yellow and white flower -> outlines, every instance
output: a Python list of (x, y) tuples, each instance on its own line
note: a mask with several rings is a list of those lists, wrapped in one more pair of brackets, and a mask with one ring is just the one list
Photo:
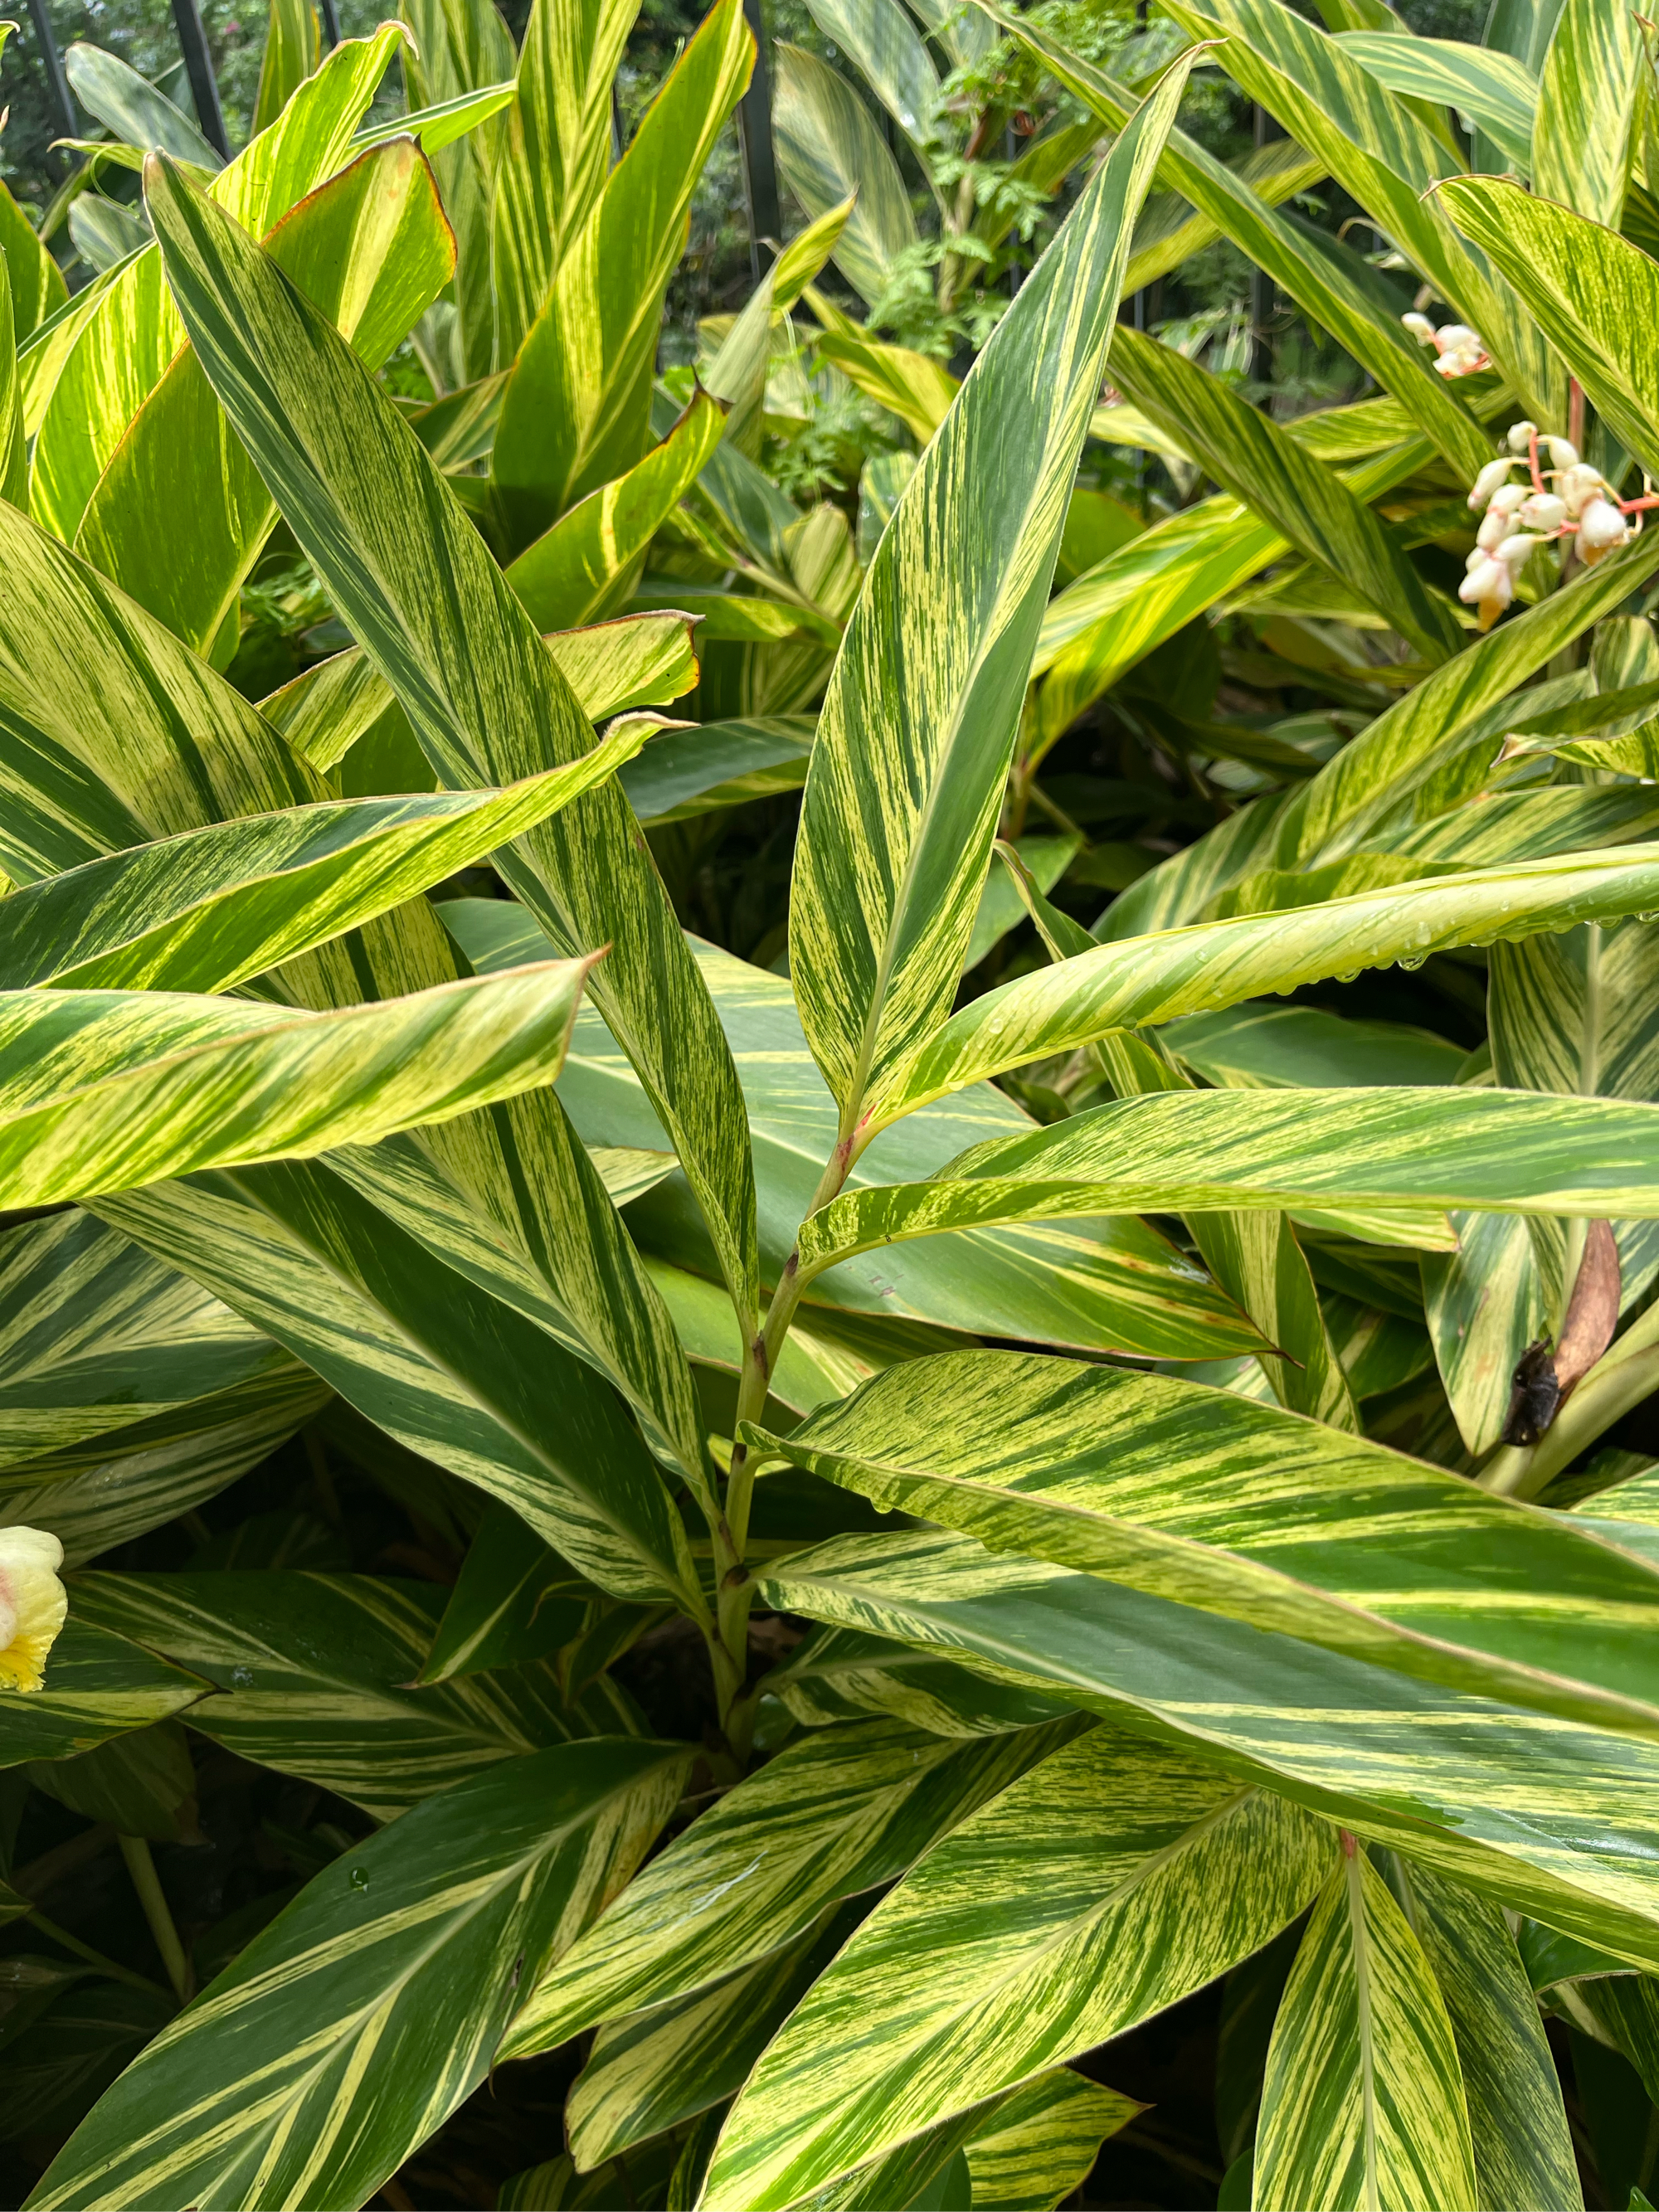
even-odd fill
[(57, 1571), (63, 1563), (63, 1547), (58, 1537), (47, 1532), (21, 1526), (0, 1529), (0, 1689), (28, 1692), (42, 1688), (46, 1659), (64, 1624), (67, 1608), (66, 1594)]

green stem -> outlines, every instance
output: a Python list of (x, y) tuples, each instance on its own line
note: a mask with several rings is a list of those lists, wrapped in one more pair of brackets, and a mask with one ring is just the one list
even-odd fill
[(188, 2003), (195, 1990), (194, 1975), (174, 1924), (147, 1841), (141, 1838), (118, 1833), (117, 1840), (175, 1995), (181, 2005)]
[(31, 1911), (27, 1917), (30, 1923), (51, 1940), (94, 1967), (109, 1978), (147, 1991), (165, 1994), (157, 1982), (124, 1966), (73, 1935), (38, 1911)]
[(1478, 1478), (1480, 1486), (1497, 1494), (1523, 1499), (1534, 1498), (1595, 1438), (1659, 1388), (1659, 1304), (1634, 1323), (1579, 1383), (1544, 1437), (1532, 1447), (1510, 1447), (1496, 1453)]

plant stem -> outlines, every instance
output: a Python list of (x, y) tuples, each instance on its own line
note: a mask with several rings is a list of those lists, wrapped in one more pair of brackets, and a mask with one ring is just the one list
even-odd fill
[(29, 1923), (51, 1940), (100, 1971), (108, 1977), (134, 1987), (165, 1995), (159, 1983), (124, 1966), (69, 1932), (39, 1911), (31, 1911), (27, 1917)]
[(194, 1974), (178, 1934), (156, 1871), (149, 1844), (143, 1838), (118, 1833), (117, 1840), (170, 1981), (181, 2005), (188, 2003), (195, 1991)]

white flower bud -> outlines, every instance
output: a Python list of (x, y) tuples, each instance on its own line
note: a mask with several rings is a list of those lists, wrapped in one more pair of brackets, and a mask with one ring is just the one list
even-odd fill
[(1515, 574), (1518, 574), (1534, 549), (1546, 542), (1537, 536), (1522, 533), (1504, 538), (1495, 548), (1493, 557), (1505, 565)]
[(1492, 552), (1511, 530), (1511, 520), (1507, 514), (1494, 510), (1485, 515), (1477, 533), (1476, 550)]
[(41, 1689), (46, 1658), (64, 1623), (67, 1607), (66, 1595), (56, 1572), (64, 1556), (59, 1539), (47, 1532), (21, 1526), (0, 1529), (0, 1689), (27, 1692)]
[(1547, 435), (1540, 438), (1540, 443), (1547, 449), (1552, 465), (1557, 470), (1566, 470), (1579, 465), (1580, 457), (1577, 449), (1568, 440), (1553, 435)]
[(1480, 342), (1474, 331), (1468, 326), (1454, 323), (1441, 326), (1436, 332), (1434, 341), (1440, 353), (1460, 349), (1473, 343), (1478, 349)]
[(1506, 435), (1510, 453), (1523, 459), (1528, 455), (1530, 440), (1536, 433), (1536, 426), (1528, 421), (1522, 421), (1512, 426)]
[(1500, 488), (1507, 484), (1510, 472), (1516, 465), (1513, 459), (1500, 458), (1489, 462), (1479, 472), (1468, 496), (1468, 504), (1472, 511), (1480, 511), (1486, 507)]
[(1562, 472), (1558, 482), (1558, 491), (1565, 504), (1568, 516), (1577, 520), (1590, 501), (1605, 498), (1606, 488), (1599, 473), (1589, 465), (1580, 463)]
[(1488, 513), (1496, 512), (1504, 515), (1513, 515), (1522, 507), (1531, 495), (1526, 484), (1510, 483), (1502, 487), (1489, 503)]
[(1404, 326), (1421, 345), (1432, 345), (1435, 342), (1435, 328), (1427, 317), (1419, 313), (1413, 312), (1404, 314), (1401, 319)]
[(1577, 544), (1580, 557), (1588, 566), (1594, 566), (1606, 552), (1626, 542), (1631, 533), (1628, 520), (1617, 507), (1604, 497), (1592, 498), (1583, 510), (1580, 519)]
[(1516, 520), (1528, 528), (1546, 532), (1558, 531), (1567, 515), (1565, 500), (1552, 493), (1528, 495), (1516, 511)]
[(1459, 599), (1479, 608), (1480, 630), (1489, 630), (1513, 597), (1514, 580), (1509, 566), (1487, 556), (1480, 565), (1470, 571), (1459, 588)]

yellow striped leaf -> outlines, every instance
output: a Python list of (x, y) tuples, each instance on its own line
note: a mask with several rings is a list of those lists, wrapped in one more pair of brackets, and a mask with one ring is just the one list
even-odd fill
[(851, 197), (854, 202), (832, 257), (843, 276), (867, 305), (879, 298), (902, 256), (920, 242), (903, 177), (866, 106), (844, 78), (817, 56), (780, 40), (773, 49), (776, 70), (774, 119), (779, 166), (785, 180), (811, 218), (819, 220)]
[(46, 1660), (44, 1687), (31, 1693), (0, 1689), (0, 1766), (75, 1756), (126, 1731), (145, 1728), (160, 1719), (181, 1712), (210, 1693), (210, 1684), (125, 1638), (71, 1613)]
[[(498, 116), (436, 153), (434, 163), (446, 209), (457, 240), (455, 355), (464, 386), (484, 378), (500, 366), (494, 357), (495, 305), (492, 264), (492, 207), (503, 144), (509, 126)], [(513, 36), (495, 6), (473, 6), (469, 0), (407, 0), (403, 14), (413, 33), (413, 51), (405, 49), (403, 64), (410, 102), (418, 109), (441, 108), (514, 78), (517, 59)]]
[(1085, 2183), (1103, 2139), (1121, 2130), (1141, 2108), (1132, 2099), (1100, 2086), (1068, 2069), (1058, 2069), (1016, 2090), (963, 2147), (971, 2186), (973, 2212), (1052, 2212)]
[(1344, 1860), (1316, 1902), (1276, 2021), (1268, 2056), (1255, 2157), (1253, 2202), (1265, 2212), (1416, 2212), (1426, 2204), (1451, 2212), (1474, 2212), (1477, 2198), (1463, 2085), (1449, 2021), (1428, 1961), (1389, 1890), (1352, 1837), (1344, 1837)]
[(1637, 1556), (1577, 1540), (1570, 1520), (1511, 1506), (1421, 1461), (1267, 1405), (1166, 1376), (1137, 1376), (1028, 1354), (975, 1351), (903, 1363), (809, 1417), (785, 1439), (746, 1428), (757, 1450), (856, 1491), (884, 1511), (903, 1510), (968, 1533), (994, 1552), (1020, 1552), (1480, 1695), (1659, 1737), (1659, 1674), (1646, 1663), (1659, 1583)]
[(532, 1995), (501, 2047), (503, 2057), (556, 2047), (593, 2023), (689, 1996), (804, 1938), (828, 1905), (896, 1879), (944, 1834), (1086, 1724), (1070, 1715), (1042, 1727), (965, 1741), (934, 1738), (888, 1720), (859, 1720), (793, 1744), (719, 1800), (669, 1845)]
[(550, 1657), (592, 1622), (599, 1595), (594, 1588), (532, 1536), (513, 1512), (492, 1502), (481, 1519), (419, 1671), (422, 1684), (441, 1682), (497, 1668)]
[(848, 1628), (815, 1628), (785, 1662), (769, 1672), (764, 1688), (805, 1727), (821, 1727), (870, 1712), (883, 1713), (940, 1736), (974, 1735), (1035, 1725), (1056, 1716), (1058, 1706), (1037, 1693), (986, 1680), (940, 1656)]
[[(395, 689), (423, 748), (445, 783), (463, 787), (546, 767), (588, 750), (590, 727), (525, 611), (428, 457), (337, 335), (290, 289), (265, 255), (184, 182), (152, 163), (148, 198), (173, 283), (209, 376), (344, 618)], [(751, 1317), (757, 1299), (752, 1169), (738, 1085), (715, 1014), (698, 980), (654, 863), (622, 795), (603, 786), (498, 863), (544, 926), (580, 951), (609, 943), (598, 1003), (641, 1074), (702, 1207), (738, 1312)]]
[(718, 0), (683, 53), (565, 252), (550, 291), (518, 351), (502, 404), (492, 459), (494, 493), (514, 549), (526, 545), (586, 495), (635, 465), (649, 444), (650, 391), (665, 287), (684, 248), (692, 191), (713, 144), (749, 79), (755, 49), (738, 0)]
[(11, 1207), (120, 1190), (217, 1165), (307, 1156), (476, 1109), (551, 1080), (562, 1060), (586, 966), (578, 961), (450, 985), (410, 997), (323, 1014), (185, 994), (70, 990), (0, 994), (0, 1198)]
[(908, 349), (830, 329), (814, 341), (817, 357), (839, 370), (866, 395), (898, 417), (923, 448), (937, 432), (960, 388), (957, 380), (940, 363)]
[(300, 85), (318, 66), (320, 42), (317, 15), (311, 0), (270, 0), (267, 30), (256, 96), (252, 128), (256, 133), (269, 128), (277, 118)]
[(8, 188), (0, 183), (0, 257), (5, 260), (9, 283), (15, 339), (19, 346), (68, 302), (67, 285), (57, 262), (21, 211)]
[(141, 2056), (70, 2137), (33, 2194), (37, 2209), (212, 2203), (233, 2212), (278, 2203), (343, 2212), (363, 2203), (484, 2076), (521, 1988), (564, 1949), (605, 1899), (628, 1880), (674, 1806), (690, 1755), (684, 1747), (601, 1739), (551, 1748), (473, 1778), (420, 1806), (328, 1867)]
[(1334, 1850), (1329, 1829), (1281, 1800), (1231, 1784), (1207, 1767), (1103, 1728), (1055, 1753), (957, 1826), (877, 1907), (816, 1984), (750, 2076), (722, 2131), (702, 2199), (725, 2212), (782, 2212), (901, 2142), (1162, 2010), (1259, 1948), (1302, 1910), (1320, 1884)]
[(143, 1645), (211, 1683), (218, 1692), (191, 1711), (191, 1725), (237, 1755), (335, 1792), (382, 1821), (501, 1761), (617, 1726), (603, 1698), (594, 1702), (597, 1718), (561, 1697), (554, 1669), (547, 1661), (437, 1686), (412, 1686), (441, 1613), (442, 1590), (430, 1584), (282, 1570), (143, 1575), (88, 1573), (76, 1583), (76, 1615)]
[(1045, 1691), (1209, 1759), (1237, 1780), (1259, 1783), (1530, 1916), (1651, 1970), (1659, 1960), (1659, 1887), (1652, 1870), (1659, 1826), (1659, 1748), (1642, 1740), (1487, 1700), (1474, 1726), (1468, 1696), (1050, 1565), (988, 1555), (971, 1537), (921, 1532), (900, 1537), (842, 1537), (773, 1566), (758, 1577), (760, 1601), (822, 1621), (872, 1629), (948, 1655), (998, 1680)]
[(1598, 0), (1564, 0), (1543, 64), (1532, 131), (1530, 169), (1533, 188), (1541, 199), (1565, 206), (1613, 232), (1619, 229), (1636, 142), (1646, 58), (1640, 25), (1626, 11), (1598, 5)]
[(1130, 234), (1188, 72), (1180, 65), (1129, 127), (996, 331), (902, 495), (878, 548), (830, 683), (806, 787), (790, 911), (792, 975), (807, 1038), (841, 1109), (843, 1164), (856, 1128), (879, 1107), (951, 1002), (982, 885), (1042, 605), (1046, 599), (1079, 454), (1103, 368)]

